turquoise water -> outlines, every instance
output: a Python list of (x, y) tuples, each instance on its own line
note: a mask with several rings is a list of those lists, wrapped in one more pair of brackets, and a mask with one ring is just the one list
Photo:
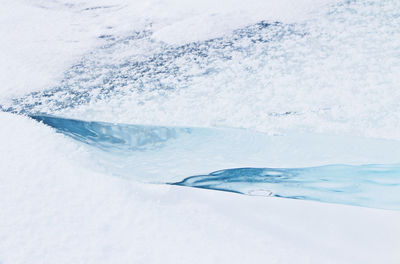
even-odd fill
[[(216, 171), (209, 174), (181, 177), (179, 181), (173, 182), (174, 178), (166, 176), (167, 170), (158, 172), (160, 182), (177, 185), (233, 192), (244, 194), (281, 197), (343, 204), (377, 208), (400, 210), (400, 164), (392, 165), (362, 165), (358, 166), (342, 165), (334, 165), (304, 168), (236, 168)], [(210, 134), (215, 133), (212, 129), (164, 127), (158, 126), (147, 126), (120, 124), (113, 124), (101, 122), (89, 122), (43, 115), (32, 116), (32, 118), (54, 128), (59, 132), (71, 137), (91, 147), (107, 154), (111, 157), (116, 156), (113, 166), (123, 169), (122, 175), (129, 178), (130, 173), (134, 174), (130, 168), (122, 168), (129, 162), (136, 162), (125, 158), (135, 153), (136, 157), (146, 156), (147, 153), (159, 153), (172, 144), (173, 150), (172, 155), (176, 155), (176, 160), (172, 157), (164, 157), (165, 160), (172, 158), (172, 162), (178, 164), (178, 159), (195, 151), (196, 147), (190, 149), (190, 138), (194, 138), (198, 141), (204, 141), (207, 147), (212, 149), (211, 154), (215, 144), (210, 139)], [(154, 178), (147, 178), (142, 175), (141, 181), (154, 182)], [(150, 164), (155, 155), (150, 155), (146, 160)], [(228, 145), (226, 149), (220, 147), (219, 151), (229, 152)], [(178, 140), (182, 138), (189, 139), (182, 142)], [(196, 154), (188, 160), (195, 160)], [(229, 137), (228, 132), (224, 137)], [(149, 165), (148, 170), (153, 167)], [(251, 136), (251, 132), (246, 134)]]
[(243, 194), (269, 196), (281, 197), (353, 205), (369, 207), (400, 210), (400, 165), (364, 165), (360, 166), (338, 165), (331, 165), (327, 166), (306, 168), (286, 168), (282, 169), (272, 168), (239, 168), (216, 171), (206, 175), (200, 175), (189, 177), (181, 181), (173, 184), (178, 185), (217, 190), (235, 192)]

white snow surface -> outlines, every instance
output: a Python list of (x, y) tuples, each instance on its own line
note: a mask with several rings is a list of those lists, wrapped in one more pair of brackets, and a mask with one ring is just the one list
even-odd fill
[(141, 184), (115, 177), (94, 173), (82, 167), (82, 159), (86, 154), (71, 140), (28, 118), (1, 113), (0, 120), (8, 126), (0, 126), (0, 154), (1, 160), (0, 197), (0, 263), (218, 263), (398, 263), (400, 259), (398, 248), (400, 241), (400, 212), (275, 198), (258, 197), (180, 187)]
[(63, 1), (47, 0), (30, 1), (26, 0), (3, 0), (0, 9), (0, 30), (2, 37), (0, 44), (0, 56), (4, 62), (0, 64), (0, 77), (2, 97), (14, 97), (29, 92), (44, 89), (49, 87), (62, 77), (63, 71), (85, 52), (97, 45), (96, 38), (103, 34), (125, 34), (135, 30), (140, 30), (150, 23), (155, 32), (154, 36), (160, 40), (173, 43), (183, 43), (198, 40), (202, 40), (220, 35), (241, 26), (257, 22), (263, 19), (294, 21), (303, 19), (308, 14), (321, 5), (334, 1), (330, 0), (306, 0), (294, 1), (290, 0), (280, 1), (276, 0), (264, 1), (253, 0), (244, 2), (236, 0), (211, 1), (153, 0), (143, 1), (121, 0), (100, 0), (95, 2), (84, 0)]
[[(286, 199), (258, 197), (172, 186), (143, 184), (104, 174), (90, 169), (90, 154), (76, 142), (29, 118), (0, 112), (0, 264), (34, 263), (289, 263), (400, 263), (400, 212)], [(97, 37), (103, 34), (123, 35), (135, 30), (141, 30), (151, 22), (156, 40), (177, 44), (219, 36), (241, 26), (264, 20), (288, 22), (301, 21), (333, 1), (326, 0), (244, 1), (231, 0), (215, 1), (152, 0), (146, 1), (112, 0), (87, 1), (25, 0), (3, 0), (0, 9), (0, 102), (34, 91), (47, 89), (59, 81), (67, 68), (84, 53), (102, 43)], [(208, 120), (191, 121), (207, 125), (218, 122), (210, 121), (211, 114), (204, 114), (193, 108), (190, 100), (186, 101), (189, 106), (176, 107), (179, 98), (164, 105), (165, 109), (179, 109), (168, 114), (162, 109), (154, 109), (154, 104), (140, 108), (146, 110), (141, 119), (169, 123), (187, 122), (198, 115)], [(366, 121), (353, 124), (366, 135), (398, 139), (396, 127), (399, 118), (386, 118), (378, 132)], [(259, 128), (256, 120), (262, 112), (258, 112), (243, 126), (264, 131), (264, 124)], [(231, 97), (221, 96), (217, 100), (236, 102), (247, 102), (233, 90)], [(236, 118), (233, 111), (226, 114), (234, 117), (221, 125), (241, 126), (243, 118)], [(302, 159), (303, 164), (317, 164), (325, 162), (314, 154)], [(398, 102), (386, 89), (381, 95), (387, 102)], [(263, 104), (248, 103), (249, 112), (262, 108)], [(211, 106), (207, 111), (219, 115), (225, 104), (219, 104), (217, 111)], [(382, 156), (369, 153), (366, 160), (381, 160)], [(290, 161), (274, 159), (276, 166), (285, 166)], [(392, 67), (388, 72), (394, 83), (398, 77)], [(348, 160), (357, 163), (364, 162), (353, 155)], [(327, 98), (328, 92), (322, 91), (320, 98)], [(396, 162), (396, 155), (384, 160)], [(386, 155), (397, 152), (388, 147)], [(353, 93), (336, 95), (339, 99)], [(139, 118), (120, 121), (141, 121)], [(313, 75), (316, 67), (311, 67)]]

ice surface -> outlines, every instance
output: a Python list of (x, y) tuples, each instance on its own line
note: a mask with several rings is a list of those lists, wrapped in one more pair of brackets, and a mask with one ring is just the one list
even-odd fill
[[(276, 159), (283, 159), (286, 166), (293, 158), (299, 164), (306, 154), (312, 153), (316, 158), (305, 157), (310, 161), (322, 163), (322, 157), (326, 157), (325, 164), (332, 164), (332, 159), (346, 164), (358, 162), (367, 163), (395, 161), (400, 155), (400, 143), (395, 141), (371, 140), (355, 140), (344, 137), (330, 137), (319, 135), (321, 139), (313, 138), (319, 136), (298, 135), (294, 138), (273, 136), (244, 130), (226, 129), (165, 127), (89, 122), (42, 115), (31, 117), (85, 144), (92, 153), (94, 160), (108, 173), (144, 182), (173, 183), (179, 185), (250, 194), (262, 190), (270, 191), (272, 196), (338, 203), (388, 209), (400, 209), (400, 165), (332, 165), (308, 168), (237, 168), (247, 166), (271, 166)], [(237, 169), (221, 170), (205, 175), (186, 177), (218, 167), (223, 168), (231, 166)], [(306, 147), (316, 145), (318, 149)], [(329, 142), (321, 145), (318, 141)], [(335, 150), (329, 149), (335, 144)], [(289, 143), (290, 148), (284, 147)]]
[(240, 168), (216, 171), (207, 175), (201, 175), (189, 177), (180, 182), (172, 184), (207, 189), (219, 190), (252, 195), (262, 195), (262, 191), (268, 196), (284, 197), (294, 199), (312, 200), (352, 205), (399, 210), (400, 208), (400, 199), (399, 195), (400, 187), (400, 165), (367, 165), (361, 166), (332, 165), (323, 167), (275, 169), (277, 168)]
[(321, 134), (287, 133), (283, 135), (270, 135), (243, 129), (215, 128), (177, 127), (148, 126), (99, 122), (90, 122), (45, 115), (37, 115), (31, 117), (66, 135), (85, 143), (86, 149), (92, 153), (93, 159), (101, 164), (112, 174), (147, 182), (165, 182), (178, 181), (195, 174), (207, 174), (211, 171), (227, 168), (248, 167), (303, 167), (318, 166), (330, 164), (392, 164), (397, 163), (400, 152), (400, 142), (391, 140), (375, 139), (365, 139), (357, 137)]

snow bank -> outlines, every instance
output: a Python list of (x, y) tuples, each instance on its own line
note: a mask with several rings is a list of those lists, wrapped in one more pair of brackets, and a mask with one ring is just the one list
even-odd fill
[(400, 212), (379, 210), (292, 200), (243, 196), (229, 193), (198, 190), (191, 188), (150, 185), (144, 185), (87, 171), (83, 166), (85, 155), (73, 142), (36, 122), (27, 118), (0, 113), (0, 121), (8, 126), (0, 126), (0, 166), (1, 170), (0, 191), (0, 262), (4, 264), (13, 263), (213, 263), (247, 263), (251, 262), (290, 263), (398, 263), (400, 259), (398, 248), (400, 241)]

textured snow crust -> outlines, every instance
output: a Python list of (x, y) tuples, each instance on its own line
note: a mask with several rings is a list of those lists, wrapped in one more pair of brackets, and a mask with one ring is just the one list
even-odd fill
[[(44, 9), (28, 4), (33, 9), (32, 16), (39, 10), (50, 14), (45, 21), (18, 20), (22, 31), (13, 31), (6, 20), (5, 33), (18, 36), (4, 41), (6, 48), (1, 49), (10, 65), (6, 64), (0, 104), (16, 111), (29, 110), (81, 119), (136, 124), (195, 126), (209, 127), (216, 126), (247, 128), (271, 134), (289, 129), (300, 131), (347, 134), (363, 137), (375, 137), (399, 140), (400, 131), (399, 88), (400, 53), (397, 45), (400, 41), (400, 6), (397, 0), (345, 1), (332, 4), (328, 1), (317, 1), (314, 6), (309, 0), (295, 1), (252, 1), (245, 7), (235, 1), (227, 0), (215, 5), (208, 1), (177, 4), (181, 1), (165, 0), (147, 5), (136, 2), (115, 2), (115, 6), (99, 3), (95, 6), (89, 2), (79, 1), (72, 5), (64, 5), (60, 2), (43, 1)], [(30, 34), (32, 23), (38, 26), (38, 33)], [(22, 13), (11, 1), (10, 10)], [(58, 23), (50, 23), (55, 16), (60, 16)], [(162, 35), (170, 36), (175, 42), (162, 38)], [(222, 24), (230, 25), (234, 30), (229, 29)], [(11, 96), (19, 91), (21, 96)], [(11, 75), (19, 78), (7, 79)]]
[[(331, 0), (271, 1), (261, 1), (253, 0), (245, 2), (236, 0), (210, 1), (153, 0), (143, 1), (117, 0), (101, 0), (97, 1), (77, 0), (68, 1), (46, 0), (31, 1), (27, 0), (3, 0), (0, 12), (0, 28), (3, 38), (0, 42), (0, 55), (4, 63), (0, 64), (0, 77), (2, 97), (11, 98), (31, 92), (48, 88), (57, 83), (62, 77), (63, 72), (77, 60), (83, 54), (93, 48), (102, 44), (97, 37), (111, 35), (118, 35), (122, 36), (151, 27), (158, 39), (162, 41), (174, 40), (183, 43), (198, 40), (203, 40), (223, 34), (241, 26), (267, 19), (293, 21), (303, 19), (311, 12)], [(192, 19), (198, 23), (192, 25), (198, 33), (194, 37), (189, 34), (194, 29), (186, 27)], [(221, 25), (221, 20), (226, 21), (226, 26)]]

